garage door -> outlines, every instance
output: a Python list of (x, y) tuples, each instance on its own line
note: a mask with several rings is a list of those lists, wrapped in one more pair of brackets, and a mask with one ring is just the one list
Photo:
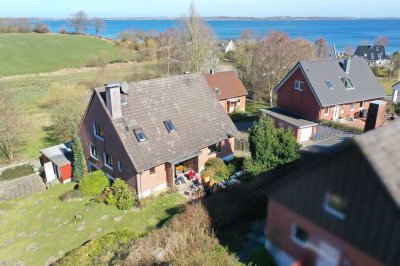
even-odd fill
[(308, 128), (304, 128), (300, 130), (300, 142), (304, 142), (310, 140), (312, 136), (312, 129), (314, 128), (310, 127)]

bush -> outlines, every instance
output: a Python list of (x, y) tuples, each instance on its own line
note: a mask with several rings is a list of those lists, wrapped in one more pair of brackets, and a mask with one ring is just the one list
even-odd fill
[(202, 175), (207, 175), (216, 180), (222, 180), (226, 179), (230, 176), (231, 172), (230, 168), (228, 167), (222, 159), (218, 158), (211, 158), (206, 162), (204, 171), (203, 171)]
[(40, 23), (36, 23), (38, 24), (35, 24), (33, 28), (33, 32), (40, 33), (48, 33), (50, 32), (49, 28), (47, 24)]
[(356, 134), (361, 134), (363, 133), (363, 129), (352, 127), (343, 123), (339, 123), (334, 121), (328, 120), (321, 120), (320, 123), (320, 125), (333, 128), (339, 130), (348, 132)]
[(103, 192), (105, 188), (109, 185), (109, 181), (103, 171), (99, 170), (90, 173), (83, 177), (81, 181), (79, 183), (79, 189), (82, 193), (84, 195), (97, 195)]
[(138, 203), (138, 199), (135, 191), (129, 187), (129, 186), (126, 182), (119, 178), (117, 178), (111, 187), (107, 187), (104, 192), (106, 196), (104, 201), (106, 204), (115, 206), (119, 209), (124, 210), (128, 209)]
[(274, 259), (271, 254), (267, 251), (263, 245), (259, 245), (251, 250), (248, 256), (248, 261), (254, 265), (261, 266), (273, 266), (277, 265)]
[(73, 161), (72, 168), (73, 166), (73, 180), (77, 182), (79, 182), (87, 172), (85, 162), (83, 151), (80, 139), (78, 135), (74, 135), (72, 141)]
[(393, 108), (395, 113), (398, 115), (400, 115), (400, 103), (396, 103), (398, 104), (393, 104)]
[(28, 164), (24, 164), (26, 165), (22, 165), (11, 168), (4, 170), (0, 176), (0, 180), (8, 180), (12, 179), (29, 175), (34, 173), (32, 166)]
[(108, 265), (107, 261), (108, 262), (114, 257), (117, 252), (123, 252), (127, 246), (131, 243), (137, 238), (141, 236), (140, 234), (127, 230), (123, 230), (121, 231), (113, 232), (93, 240), (87, 243), (80, 247), (76, 248), (71, 251), (63, 258), (62, 258), (55, 264), (57, 265)]
[(68, 191), (60, 195), (59, 198), (62, 201), (67, 201), (78, 200), (82, 198), (82, 193), (78, 189), (75, 189)]

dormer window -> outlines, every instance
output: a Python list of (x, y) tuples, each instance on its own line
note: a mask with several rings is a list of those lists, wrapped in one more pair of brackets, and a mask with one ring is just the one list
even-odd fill
[(342, 83), (343, 83), (345, 88), (348, 89), (352, 89), (354, 88), (349, 78), (341, 78)]
[(295, 79), (294, 88), (296, 90), (303, 91), (304, 86), (304, 82), (296, 80)]
[(326, 80), (325, 82), (329, 90), (330, 89), (334, 89), (334, 88), (333, 84), (331, 80)]
[(126, 105), (127, 104), (127, 100), (125, 98), (121, 97), (121, 105)]
[(147, 138), (144, 132), (140, 127), (139, 129), (135, 129), (134, 132), (136, 137), (139, 142), (142, 142), (147, 140)]
[(164, 121), (165, 126), (167, 129), (169, 133), (175, 132), (176, 130), (176, 129), (172, 121), (170, 120), (166, 120), (168, 121)]
[(215, 88), (215, 92), (218, 96), (219, 94), (220, 96), (221, 92), (219, 88)]

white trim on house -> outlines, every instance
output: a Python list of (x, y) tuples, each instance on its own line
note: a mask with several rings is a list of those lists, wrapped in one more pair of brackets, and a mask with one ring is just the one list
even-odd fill
[(122, 171), (122, 164), (120, 160), (119, 159), (117, 163), (118, 167), (118, 169), (121, 173)]
[[(105, 166), (111, 170), (113, 170), (113, 166), (109, 165), (107, 162), (106, 157), (106, 152), (103, 152), (104, 166)], [(113, 157), (108, 154), (107, 155), (110, 156), (111, 158)]]
[[(304, 248), (308, 248), (309, 244), (309, 241), (303, 241), (297, 238), (296, 235), (296, 230), (300, 227), (296, 224), (292, 224), (291, 227), (291, 235), (290, 233), (291, 240), (300, 246)], [(303, 228), (302, 230), (304, 230)]]
[(304, 83), (303, 81), (295, 80), (294, 85), (294, 89), (298, 91), (303, 91), (304, 89)]
[(330, 193), (328, 191), (326, 194), (325, 192), (323, 203), (323, 209), (328, 213), (332, 215), (338, 219), (341, 220), (345, 220), (346, 216), (346, 215), (333, 207), (332, 208), (329, 204), (329, 197)]
[(140, 198), (144, 198), (149, 196), (156, 192), (160, 191), (167, 188), (167, 184), (166, 182), (164, 183), (159, 185), (153, 188), (142, 192), (138, 192), (139, 199)]
[(96, 129), (96, 123), (93, 123), (93, 130), (94, 136), (103, 141), (104, 141), (104, 138), (98, 135), (97, 136)]
[[(90, 157), (97, 161), (99, 161), (99, 159), (97, 149), (95, 145), (89, 142), (89, 147)], [(97, 157), (93, 155), (95, 154), (92, 153), (91, 145), (92, 146), (95, 148), (97, 155)]]

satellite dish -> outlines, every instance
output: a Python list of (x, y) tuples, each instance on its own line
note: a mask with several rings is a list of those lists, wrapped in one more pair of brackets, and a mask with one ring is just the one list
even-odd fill
[(122, 82), (121, 85), (121, 89), (122, 93), (126, 95), (128, 94), (129, 86), (127, 82)]

